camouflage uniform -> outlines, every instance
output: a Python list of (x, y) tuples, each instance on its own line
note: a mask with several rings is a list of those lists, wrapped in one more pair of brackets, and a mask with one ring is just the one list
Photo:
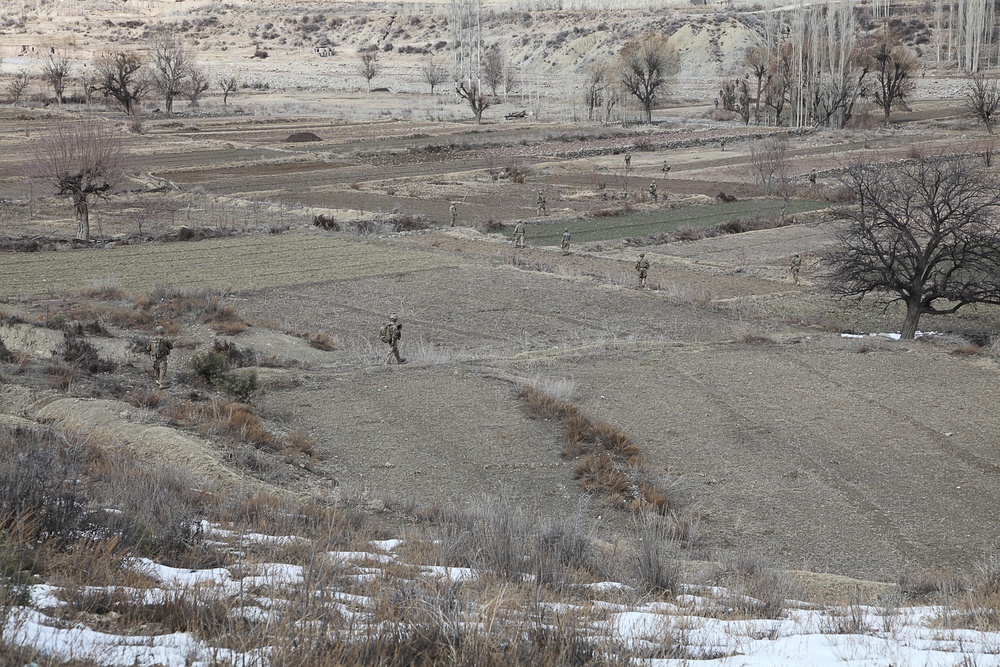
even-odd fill
[(563, 232), (560, 246), (564, 254), (569, 253), (570, 243), (570, 238), (571, 236), (568, 228), (565, 228), (564, 233)]
[(537, 215), (547, 215), (546, 203), (546, 199), (540, 190), (537, 197), (537, 207), (536, 211)]
[(640, 287), (644, 288), (646, 285), (647, 276), (650, 265), (649, 261), (645, 258), (644, 253), (640, 253), (639, 258), (635, 265), (635, 267), (638, 273)]
[(631, 154), (627, 152), (624, 157), (624, 164), (625, 170), (629, 170), (631, 165)]
[(398, 316), (394, 313), (389, 316), (389, 322), (383, 325), (380, 329), (380, 337), (383, 342), (388, 344), (389, 348), (384, 363), (387, 364), (394, 358), (397, 364), (403, 364), (406, 360), (401, 358), (398, 347), (398, 344), (402, 334), (402, 324), (398, 322)]
[(648, 189), (651, 198), (653, 202), (657, 202), (658, 200), (657, 186), (655, 182), (651, 182)]
[(789, 271), (794, 282), (797, 286), (799, 283), (799, 274), (801, 267), (802, 262), (801, 258), (799, 254), (795, 254), (791, 260), (789, 268)]
[(814, 168), (810, 173), (808, 177), (809, 183), (810, 181), (811, 186), (815, 186), (817, 178), (816, 172)]
[(156, 336), (150, 339), (147, 345), (147, 350), (153, 362), (153, 369), (158, 387), (162, 389), (168, 386), (167, 375), (168, 358), (173, 346), (171, 342), (164, 334), (164, 328), (158, 325), (155, 330)]
[(520, 248), (524, 248), (524, 237), (526, 229), (526, 226), (523, 221), (519, 221), (515, 226), (513, 235), (515, 247)]
[(452, 227), (454, 227), (456, 223), (457, 219), (457, 206), (454, 202), (450, 205), (449, 209), (451, 224)]
[(663, 166), (661, 170), (664, 175), (666, 175), (671, 169), (671, 167), (667, 161), (664, 161), (664, 162)]

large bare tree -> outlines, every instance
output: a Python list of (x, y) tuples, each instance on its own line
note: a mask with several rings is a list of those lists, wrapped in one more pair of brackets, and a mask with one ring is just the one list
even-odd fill
[(220, 75), (217, 80), (217, 84), (221, 89), (223, 96), (223, 102), (225, 108), (227, 105), (228, 97), (238, 91), (240, 83), (239, 77), (236, 74), (231, 73)]
[(873, 71), (875, 78), (873, 97), (875, 102), (882, 110), (887, 122), (893, 108), (908, 109), (906, 102), (915, 87), (913, 75), (918, 65), (916, 56), (910, 49), (900, 44), (893, 44), (886, 38), (876, 46), (873, 56)]
[(8, 82), (7, 91), (11, 97), (13, 106), (17, 106), (30, 85), (31, 77), (27, 69), (21, 67)]
[(65, 88), (70, 79), (72, 67), (72, 62), (65, 54), (60, 54), (50, 53), (42, 65), (41, 74), (41, 78), (52, 87), (59, 105), (63, 104)]
[(855, 162), (847, 168), (846, 181), (856, 195), (856, 204), (840, 212), (847, 225), (826, 257), (832, 268), (832, 290), (843, 297), (861, 298), (871, 295), (887, 304), (902, 301), (906, 310), (900, 338), (914, 338), (922, 314), (953, 314), (965, 305), (977, 303), (1000, 304), (1000, 228), (995, 224), (1000, 208), (1000, 184), (970, 156), (951, 157), (922, 157), (902, 163)]
[(969, 83), (965, 94), (967, 111), (984, 124), (988, 133), (993, 134), (993, 126), (997, 112), (1000, 108), (1000, 86), (997, 79), (987, 79), (981, 76), (974, 76)]
[(626, 45), (620, 54), (618, 66), (618, 78), (626, 90), (637, 98), (644, 111), (647, 124), (652, 122), (652, 108), (657, 99), (665, 93), (669, 77), (675, 73), (677, 65), (676, 52), (666, 39), (656, 34), (650, 34), (640, 39), (635, 40)]
[(433, 96), (436, 87), (448, 80), (448, 74), (446, 68), (439, 63), (432, 54), (424, 64), (422, 70), (422, 80), (430, 86), (430, 92)]
[(144, 60), (137, 52), (129, 50), (112, 50), (98, 54), (94, 62), (94, 69), (96, 73), (96, 89), (105, 95), (118, 101), (126, 112), (131, 115), (136, 113), (139, 103), (148, 91), (150, 84), (144, 72)]
[(57, 125), (37, 143), (33, 152), (35, 176), (51, 183), (57, 193), (71, 198), (78, 225), (77, 236), (82, 240), (89, 240), (89, 198), (94, 197), (106, 198), (123, 178), (125, 157), (124, 142), (113, 126), (91, 118), (87, 118), (76, 122)]
[(166, 113), (171, 113), (174, 99), (184, 93), (192, 64), (182, 43), (176, 41), (171, 34), (162, 34), (153, 40), (149, 52), (151, 76), (153, 89), (164, 101), (164, 109)]
[(491, 97), (482, 92), (479, 81), (471, 78), (467, 78), (463, 80), (456, 82), (456, 91), (458, 95), (467, 101), (474, 114), (477, 124), (481, 124), (483, 111), (491, 106)]

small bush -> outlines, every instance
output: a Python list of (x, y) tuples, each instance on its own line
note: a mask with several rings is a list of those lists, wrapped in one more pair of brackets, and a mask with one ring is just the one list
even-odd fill
[(247, 371), (238, 373), (228, 373), (222, 376), (216, 383), (219, 388), (237, 400), (244, 403), (250, 403), (255, 396), (259, 395), (260, 387), (256, 371)]
[(325, 230), (332, 231), (341, 231), (341, 227), (332, 216), (328, 216), (322, 214), (314, 216), (313, 225)]
[(215, 351), (207, 351), (193, 355), (191, 362), (193, 369), (197, 376), (209, 384), (214, 385), (229, 372), (230, 368), (229, 361), (226, 355)]

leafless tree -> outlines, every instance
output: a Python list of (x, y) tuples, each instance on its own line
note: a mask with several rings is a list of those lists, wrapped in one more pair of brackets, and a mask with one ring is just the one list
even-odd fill
[(227, 106), (228, 97), (239, 89), (240, 82), (238, 78), (235, 74), (226, 74), (220, 76), (217, 80), (217, 85), (222, 89), (224, 107)]
[(50, 53), (42, 65), (41, 78), (52, 87), (59, 105), (63, 105), (64, 91), (71, 75), (72, 65), (70, 60), (66, 55)]
[(23, 68), (18, 70), (8, 83), (7, 90), (11, 97), (13, 106), (18, 105), (22, 96), (29, 86), (31, 78), (27, 70)]
[(163, 34), (153, 40), (150, 49), (150, 65), (153, 89), (164, 99), (164, 108), (167, 113), (171, 113), (174, 98), (184, 94), (187, 84), (187, 80), (192, 64), (182, 43), (178, 42), (169, 34)]
[(752, 106), (749, 80), (748, 76), (722, 80), (719, 93), (720, 103), (725, 110), (734, 112), (739, 114), (744, 124), (749, 124)]
[(369, 93), (371, 89), (371, 82), (380, 72), (381, 67), (378, 61), (378, 56), (377, 47), (370, 46), (359, 50), (358, 54), (359, 62), (359, 67), (358, 72), (366, 81)]
[(475, 116), (477, 124), (481, 124), (483, 111), (491, 106), (491, 100), (489, 96), (482, 93), (480, 84), (478, 80), (470, 79), (466, 79), (456, 83), (456, 91), (460, 97), (467, 100)]
[(989, 134), (993, 134), (993, 125), (995, 116), (1000, 106), (1000, 86), (997, 79), (987, 79), (978, 75), (972, 78), (965, 93), (966, 107), (970, 114), (984, 124)]
[(755, 83), (754, 112), (755, 124), (759, 125), (761, 121), (761, 111), (760, 107), (765, 87), (768, 83), (770, 78), (770, 68), (771, 64), (768, 49), (761, 46), (749, 49), (744, 57), (744, 64), (749, 70), (750, 76)]
[(490, 90), (493, 97), (497, 98), (499, 89), (503, 86), (504, 76), (505, 57), (501, 48), (498, 44), (494, 44), (487, 51), (482, 66), (482, 83), (486, 85)]
[(779, 134), (757, 140), (751, 143), (750, 163), (755, 182), (762, 187), (765, 195), (772, 195), (777, 194), (787, 196), (790, 183), (788, 161), (788, 142), (787, 135)]
[(677, 61), (676, 52), (661, 35), (651, 34), (625, 45), (620, 55), (618, 67), (618, 78), (626, 90), (638, 99), (644, 111), (647, 124), (652, 122), (652, 108), (658, 97), (662, 96), (666, 89), (669, 77), (676, 71)]
[(202, 94), (208, 90), (210, 85), (208, 76), (202, 68), (195, 63), (189, 63), (187, 73), (187, 83), (183, 91), (190, 103), (192, 107), (197, 107)]
[(916, 57), (910, 49), (900, 44), (892, 45), (887, 39), (879, 43), (873, 55), (874, 62), (873, 71), (875, 78), (875, 85), (873, 96), (875, 103), (882, 109), (885, 121), (887, 121), (893, 108), (908, 109), (906, 101), (916, 85), (912, 77), (918, 65)]
[(58, 125), (36, 144), (33, 152), (35, 176), (49, 182), (59, 195), (71, 197), (78, 224), (78, 238), (89, 241), (89, 198), (94, 197), (106, 198), (122, 179), (124, 170), (125, 152), (123, 140), (112, 125), (103, 123), (95, 119), (89, 118), (77, 122)]
[(953, 314), (966, 305), (975, 303), (1000, 304), (1000, 228), (994, 223), (1000, 210), (1000, 184), (970, 156), (946, 157), (923, 157), (900, 163), (855, 162), (847, 168), (846, 181), (856, 195), (856, 205), (839, 212), (848, 225), (826, 256), (832, 270), (831, 287), (839, 296), (860, 299), (871, 294), (886, 304), (901, 302), (907, 308), (900, 336), (905, 339), (913, 339), (922, 314)]
[(150, 84), (144, 73), (144, 60), (138, 53), (128, 50), (116, 50), (99, 53), (94, 62), (94, 69), (96, 73), (96, 89), (119, 102), (125, 111), (131, 115), (136, 113), (138, 104), (149, 90)]
[(448, 74), (446, 69), (436, 61), (435, 57), (432, 54), (425, 63), (422, 70), (423, 81), (430, 86), (430, 92), (433, 96), (436, 87), (447, 80)]

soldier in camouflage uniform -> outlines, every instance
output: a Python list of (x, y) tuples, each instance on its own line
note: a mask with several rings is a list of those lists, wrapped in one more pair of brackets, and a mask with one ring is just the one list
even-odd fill
[(171, 342), (165, 335), (165, 329), (161, 326), (155, 327), (155, 336), (148, 341), (147, 348), (148, 352), (153, 362), (153, 369), (157, 384), (160, 389), (168, 388), (167, 375), (168, 358), (173, 346)]
[(518, 221), (514, 229), (513, 237), (516, 248), (525, 248), (524, 237), (526, 229), (526, 224), (522, 221)]
[(389, 316), (389, 322), (383, 325), (380, 329), (380, 338), (382, 342), (388, 344), (389, 348), (384, 363), (387, 364), (394, 358), (397, 364), (402, 364), (407, 361), (400, 356), (398, 344), (402, 334), (402, 324), (398, 322), (398, 315), (394, 313)]
[(449, 208), (449, 212), (450, 216), (451, 224), (450, 226), (454, 227), (456, 223), (457, 219), (457, 207), (456, 203), (452, 202)]
[(570, 246), (570, 240), (571, 236), (568, 228), (565, 228), (562, 237), (560, 246), (564, 254), (568, 254)]
[(648, 189), (651, 199), (654, 203), (658, 201), (658, 197), (657, 186), (655, 182), (651, 182)]
[(645, 288), (648, 272), (650, 265), (649, 261), (645, 258), (644, 253), (640, 253), (638, 262), (637, 260), (635, 267), (638, 273), (640, 288)]
[(546, 200), (544, 196), (542, 191), (538, 191), (537, 200), (536, 215), (547, 215)]
[(624, 167), (627, 172), (630, 169), (631, 163), (631, 154), (627, 152), (626, 153), (624, 157)]
[(789, 272), (793, 280), (794, 284), (799, 285), (799, 274), (802, 262), (800, 254), (795, 254), (792, 258), (789, 267)]

